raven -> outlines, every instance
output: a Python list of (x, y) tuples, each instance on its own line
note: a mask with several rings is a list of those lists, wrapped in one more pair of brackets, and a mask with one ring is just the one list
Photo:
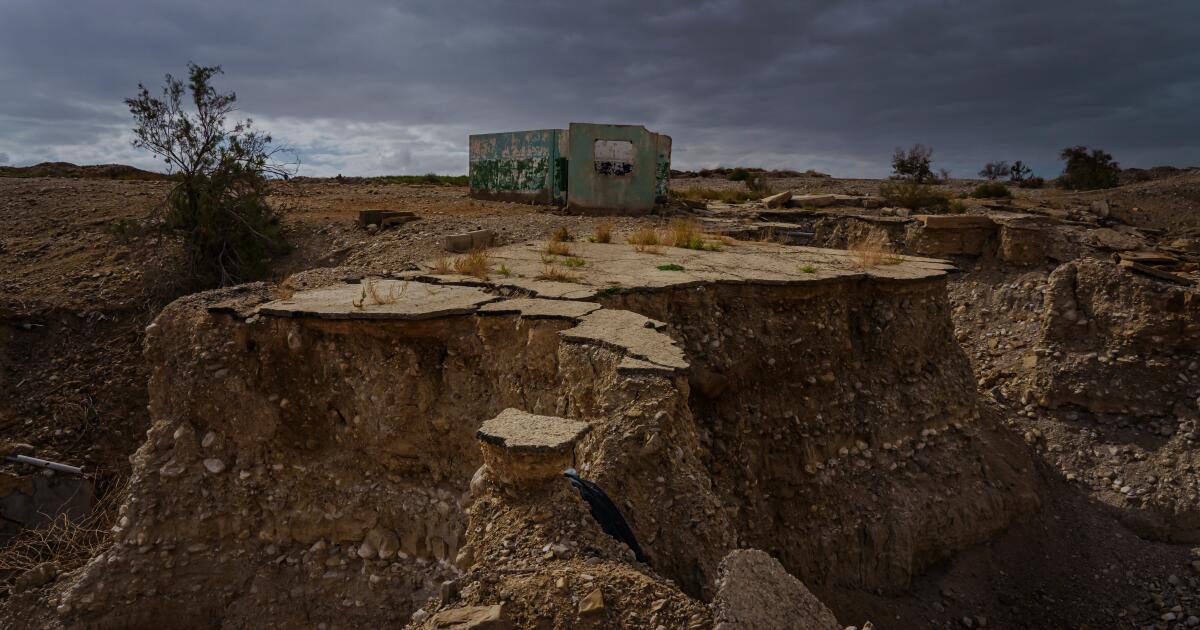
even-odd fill
[(600, 524), (602, 530), (614, 538), (627, 544), (634, 553), (637, 560), (644, 563), (648, 562), (632, 531), (618, 508), (599, 486), (590, 481), (582, 479), (574, 468), (567, 468), (563, 473), (569, 480), (572, 486), (577, 489), (582, 499), (589, 504), (591, 516)]

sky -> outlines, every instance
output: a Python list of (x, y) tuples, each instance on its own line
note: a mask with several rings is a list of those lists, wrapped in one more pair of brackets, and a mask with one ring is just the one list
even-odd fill
[(157, 0), (0, 0), (0, 164), (25, 165), (46, 161), (121, 163), (162, 171), (164, 164), (131, 145), (131, 118), (122, 100), (135, 94), (139, 82), (157, 90), (167, 72), (184, 77), (188, 62), (224, 67), (216, 88), (237, 93), (239, 113), (296, 150), (302, 176), (461, 173), (468, 169), (467, 136), (474, 133), (565, 127), (571, 122), (640, 124), (673, 137), (672, 166), (677, 170), (736, 165), (823, 171), (840, 177), (886, 176), (893, 148), (920, 142), (934, 148), (934, 166), (970, 178), (988, 160), (1023, 160), (1045, 177), (1061, 173), (1060, 149), (1079, 144), (1106, 149), (1124, 166), (1200, 165), (1200, 0), (1053, 0), (1042, 2), (988, 0), (690, 1), (617, 0), (565, 1), (214, 0), (179, 2)]

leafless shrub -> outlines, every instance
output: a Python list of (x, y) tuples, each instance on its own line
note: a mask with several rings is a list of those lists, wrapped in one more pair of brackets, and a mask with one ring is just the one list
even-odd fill
[(408, 286), (408, 282), (398, 283), (393, 282), (389, 285), (386, 292), (380, 290), (378, 282), (370, 278), (364, 279), (364, 289), (367, 296), (373, 304), (379, 305), (392, 304), (396, 303), (399, 299), (407, 290)]

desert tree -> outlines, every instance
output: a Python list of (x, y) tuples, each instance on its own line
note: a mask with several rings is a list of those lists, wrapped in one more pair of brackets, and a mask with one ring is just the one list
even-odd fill
[(1011, 173), (1011, 167), (1007, 161), (988, 162), (979, 172), (979, 176), (990, 181), (994, 181), (1003, 178), (1009, 177)]
[(148, 88), (139, 83), (137, 96), (124, 100), (135, 121), (133, 146), (150, 151), (163, 160), (177, 181), (164, 200), (163, 228), (180, 233), (199, 282), (208, 285), (228, 285), (264, 275), (271, 257), (290, 252), (277, 213), (267, 202), (269, 179), (290, 176), (296, 165), (276, 159), (285, 150), (273, 144), (271, 136), (253, 129), (251, 119), (228, 121), (235, 109), (236, 94), (218, 92), (212, 85), (213, 78), (222, 71), (220, 66), (200, 66), (189, 62), (187, 82), (167, 74), (160, 96), (153, 95)]
[(1019, 184), (1028, 180), (1032, 175), (1032, 169), (1020, 160), (1016, 160), (1011, 165), (1009, 173), (1009, 178), (1010, 182)]
[(1120, 168), (1111, 154), (1099, 149), (1090, 150), (1084, 146), (1076, 146), (1063, 149), (1059, 157), (1066, 162), (1063, 174), (1059, 177), (1057, 182), (1060, 187), (1075, 190), (1088, 190), (1114, 187), (1119, 185)]
[(921, 184), (933, 182), (935, 177), (931, 167), (932, 162), (933, 148), (917, 143), (907, 150), (897, 147), (894, 152), (892, 158), (893, 178), (912, 181)]

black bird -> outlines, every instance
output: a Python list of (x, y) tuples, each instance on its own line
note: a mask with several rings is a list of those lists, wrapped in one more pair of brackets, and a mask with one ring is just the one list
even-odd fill
[(648, 562), (632, 531), (619, 509), (598, 485), (590, 481), (582, 479), (574, 468), (569, 468), (564, 471), (564, 475), (578, 491), (582, 499), (589, 504), (591, 516), (600, 524), (602, 530), (614, 538), (627, 544), (634, 553), (637, 560), (644, 563)]

